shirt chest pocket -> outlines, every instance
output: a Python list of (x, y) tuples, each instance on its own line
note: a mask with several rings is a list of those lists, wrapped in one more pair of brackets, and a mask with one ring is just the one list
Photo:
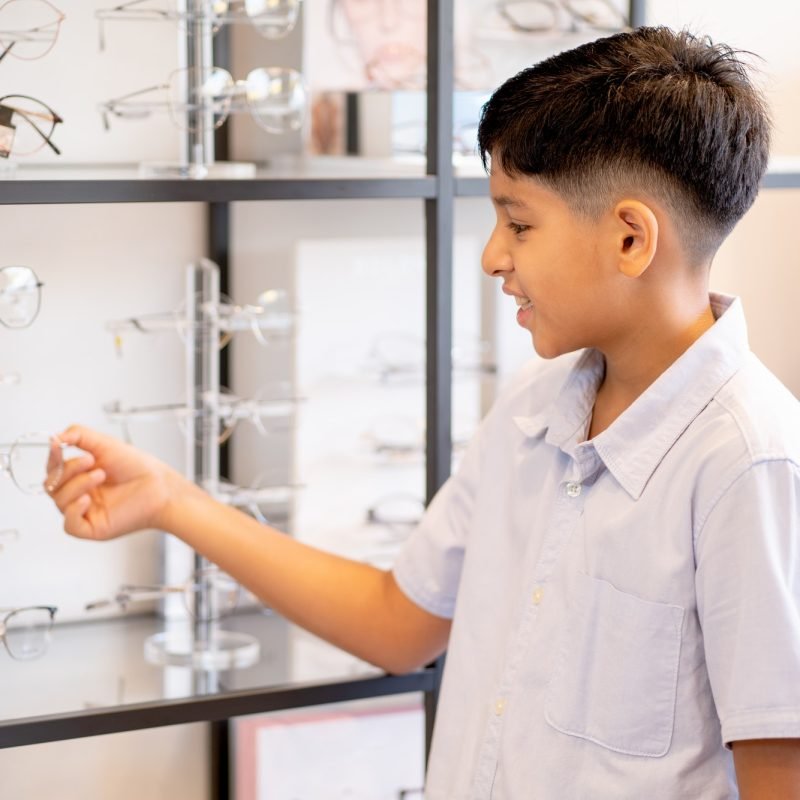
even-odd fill
[(545, 717), (550, 726), (565, 734), (586, 739), (617, 752), (639, 756), (659, 757), (667, 753), (672, 738), (684, 609), (680, 606), (648, 601), (618, 590), (608, 582), (580, 574), (577, 581), (574, 602), (568, 616), (564, 641), (545, 699)]

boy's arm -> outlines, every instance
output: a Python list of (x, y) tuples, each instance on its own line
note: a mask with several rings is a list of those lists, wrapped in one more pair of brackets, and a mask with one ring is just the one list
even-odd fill
[(158, 528), (172, 533), (234, 577), (276, 611), (315, 634), (391, 672), (403, 672), (425, 664), (445, 651), (451, 621), (431, 614), (416, 605), (399, 589), (391, 573), (305, 545), (233, 508), (217, 502), (162, 462), (121, 442), (86, 428), (73, 427), (60, 436), (62, 442), (80, 447), (88, 454), (60, 466), (60, 448), (52, 448), (48, 490), (64, 516), (65, 531), (79, 538), (107, 540), (144, 528)]
[(733, 754), (738, 786), (741, 800), (800, 800), (800, 739), (760, 739), (737, 741), (733, 742)]
[(302, 627), (340, 647), (391, 672), (405, 672), (430, 662), (444, 651), (450, 631), (450, 620), (430, 614), (408, 599), (397, 585), (391, 573), (308, 546), (278, 531), (263, 525), (238, 510), (219, 504), (202, 492), (190, 492), (169, 507), (167, 529), (234, 577), (276, 611)]

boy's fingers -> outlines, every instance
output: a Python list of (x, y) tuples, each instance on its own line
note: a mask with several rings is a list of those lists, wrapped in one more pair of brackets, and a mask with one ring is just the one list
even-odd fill
[(81, 473), (70, 481), (63, 483), (58, 489), (50, 494), (59, 509), (66, 514), (66, 510), (78, 499), (103, 483), (106, 477), (105, 471), (100, 468)]
[(81, 538), (91, 538), (92, 530), (92, 526), (84, 516), (91, 504), (91, 499), (88, 494), (81, 495), (64, 509), (64, 530), (69, 534)]
[(91, 469), (95, 463), (95, 457), (91, 454), (87, 454), (58, 464), (54, 464), (48, 463), (48, 472), (45, 484), (46, 490), (52, 495), (58, 491), (60, 487), (64, 485), (78, 475)]

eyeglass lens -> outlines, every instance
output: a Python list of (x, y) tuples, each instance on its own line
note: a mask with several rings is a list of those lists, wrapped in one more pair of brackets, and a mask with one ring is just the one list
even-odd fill
[(50, 641), (50, 635), (53, 622), (51, 610), (47, 608), (24, 608), (11, 613), (5, 620), (5, 628), (4, 639), (6, 647), (11, 656), (20, 660), (28, 660), (41, 656), (45, 651)]
[[(19, 437), (8, 450), (6, 463), (10, 476), (21, 491), (30, 494), (40, 494), (45, 491), (44, 484), (49, 472), (51, 481), (58, 482), (63, 464), (60, 451), (60, 445), (54, 445), (51, 437), (44, 433), (30, 433)], [(55, 447), (58, 451), (58, 458), (51, 459), (51, 450)]]
[(299, 0), (245, 0), (245, 12), (253, 25), (260, 34), (269, 39), (278, 39), (288, 34), (295, 26), (298, 18)]
[(38, 314), (40, 303), (40, 284), (35, 273), (29, 267), (21, 266), (7, 266), (0, 269), (0, 323), (11, 328), (24, 328), (30, 325)]

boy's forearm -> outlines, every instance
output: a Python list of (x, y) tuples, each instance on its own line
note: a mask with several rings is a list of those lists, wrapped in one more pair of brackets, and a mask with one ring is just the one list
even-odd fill
[(438, 635), (418, 637), (413, 617), (424, 612), (408, 608), (409, 601), (401, 597), (391, 574), (366, 564), (340, 557), (299, 542), (235, 509), (216, 502), (205, 493), (188, 484), (175, 493), (161, 520), (162, 526), (234, 577), (269, 606), (293, 622), (355, 655), (392, 672), (406, 671), (436, 656), (441, 649)]

